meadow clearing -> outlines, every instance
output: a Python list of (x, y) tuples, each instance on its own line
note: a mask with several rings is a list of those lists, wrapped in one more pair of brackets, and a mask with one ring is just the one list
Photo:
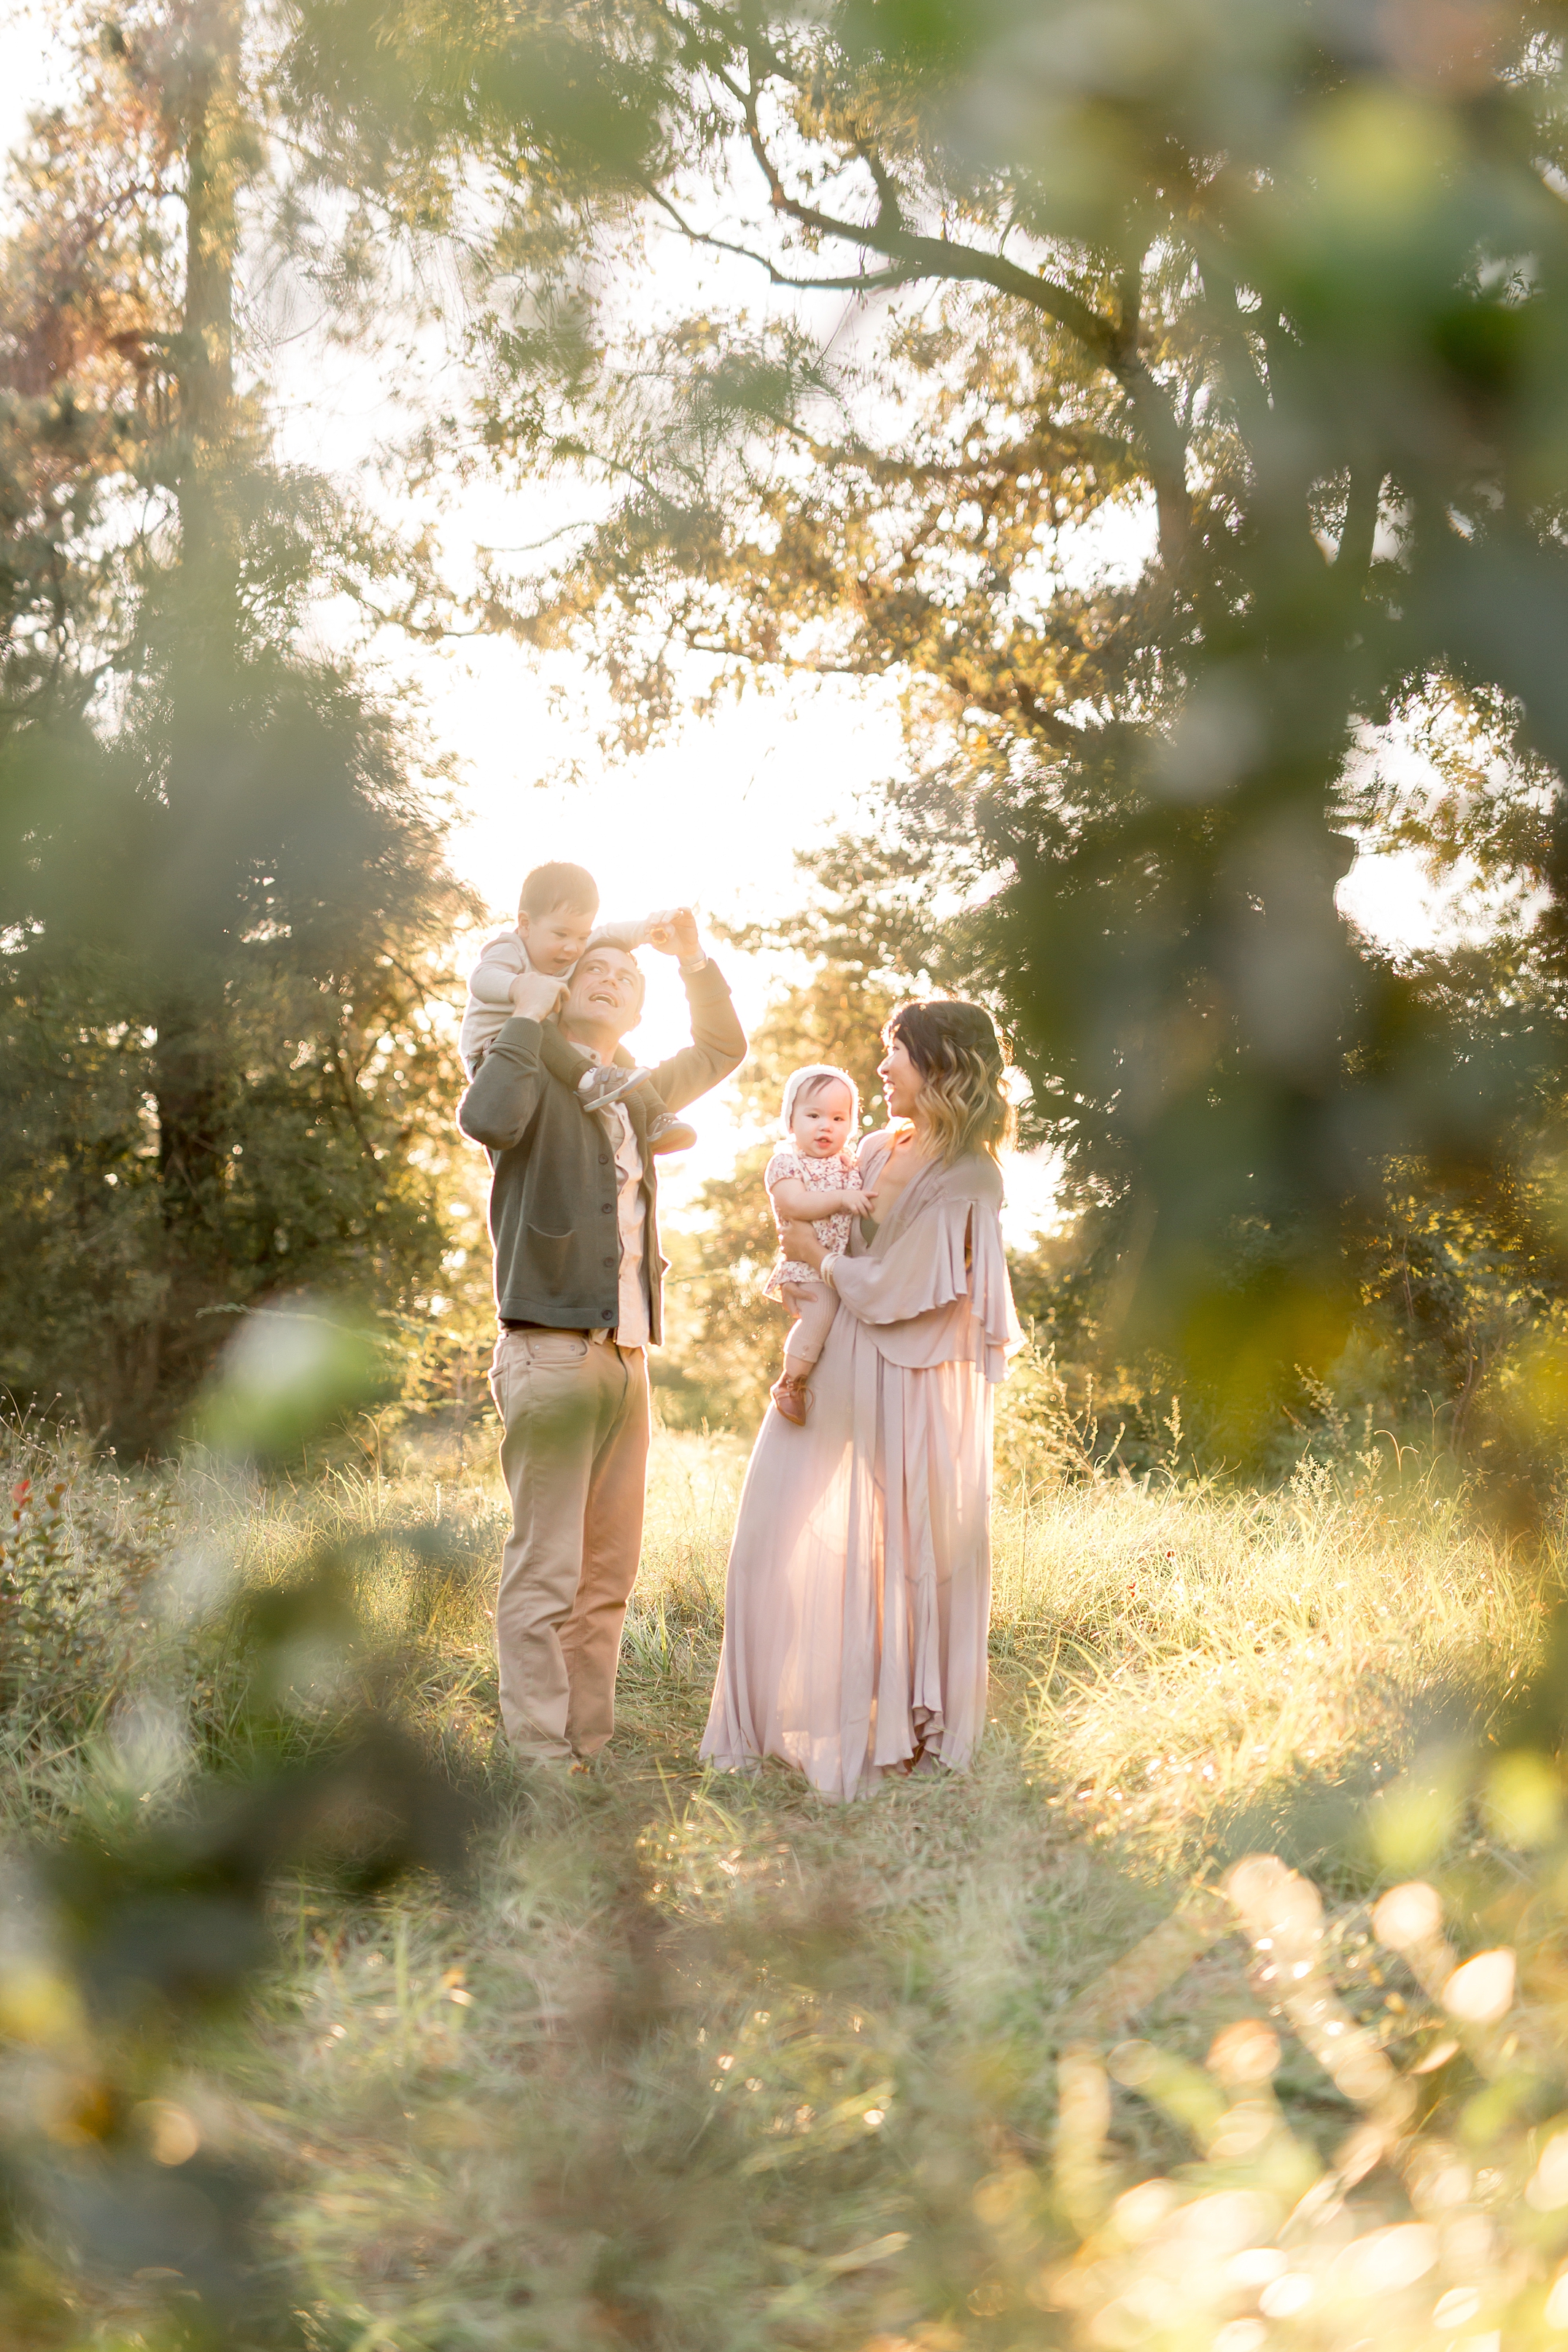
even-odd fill
[[(977, 1769), (837, 1809), (771, 1766), (751, 1781), (704, 1776), (694, 1760), (720, 1631), (723, 1561), (744, 1451), (735, 1439), (663, 1433), (657, 1444), (645, 1566), (627, 1629), (618, 1737), (605, 1769), (534, 1785), (497, 1741), (489, 1612), (502, 1516), (483, 1444), (461, 1467), (248, 1483), (195, 1463), (153, 1482), (35, 1449), (13, 1484), (12, 1573), (50, 1512), (58, 1609), (32, 1619), (33, 1669), (10, 1680), (5, 1781), (13, 1920), (0, 1961), (12, 2158), (85, 2179), (132, 2142), (172, 2181), (205, 2161), (252, 2184), (254, 2308), (228, 2307), (202, 2339), (178, 2261), (110, 2263), (42, 2200), (8, 2278), (10, 2342), (43, 2346), (301, 2342), (339, 2352), (613, 2345), (942, 2352), (1041, 2344), (1264, 2347), (1384, 2344), (1552, 2342), (1568, 2310), (1552, 2280), (1568, 2232), (1568, 2139), (1552, 2137), (1562, 2093), (1555, 1798), (1538, 1759), (1478, 1785), (1458, 1726), (1496, 1711), (1539, 1656), (1555, 1562), (1509, 1557), (1436, 1469), (1352, 1460), (1265, 1495), (1086, 1475), (1009, 1482), (998, 1514), (994, 1726)], [(271, 1660), (284, 1739), (306, 1757), (367, 1686), (476, 1809), (468, 1870), (352, 1890), (309, 1864), (273, 1874), (267, 1943), (237, 2000), (159, 2036), (71, 1988), (68, 1946), (15, 1927), (29, 1851), (132, 1844), (190, 1804), (195, 1781), (255, 1769), (243, 1610), (319, 1572), (348, 1561), (358, 1622), (308, 1615)], [(1502, 2002), (1451, 1991), (1466, 1952), (1518, 1952)], [(1404, 1925), (1374, 1900), (1418, 1869), (1435, 1891)]]
[[(995, 1526), (994, 1723), (976, 1771), (837, 1810), (779, 1769), (721, 1781), (695, 1769), (742, 1452), (735, 1439), (659, 1434), (645, 1565), (627, 1631), (619, 1736), (603, 1770), (531, 1786), (496, 1741), (489, 1612), (501, 1510), (482, 1445), (462, 1468), (247, 1485), (194, 1463), (155, 1483), (33, 1453), (12, 1483), (12, 1565), (49, 1518), (58, 1604), (9, 1694), (11, 1851), (140, 1838), (190, 1801), (193, 1780), (254, 1768), (241, 1602), (352, 1560), (358, 1625), (292, 1632), (273, 1669), (302, 1756), (365, 1682), (479, 1808), (466, 1875), (415, 1872), (367, 1895), (305, 1865), (272, 1884), (269, 1941), (239, 2003), (153, 2041), (70, 1995), (68, 1956), (21, 1936), (16, 1862), (5, 1998), (9, 2113), (31, 2101), (55, 2163), (89, 2171), (138, 2135), (170, 2178), (213, 2160), (252, 2183), (254, 2304), (226, 2309), (209, 2340), (405, 2352), (616, 2344), (940, 2352), (1011, 2345), (1339, 2345), (1385, 2343), (1550, 2343), (1568, 2180), (1556, 2113), (1554, 1820), (1514, 1843), (1468, 1796), (1454, 1724), (1497, 1706), (1538, 1654), (1555, 1567), (1509, 1559), (1435, 1468), (1309, 1467), (1278, 1494), (1226, 1494), (1163, 1479), (1012, 1479)], [(8, 2319), (16, 2344), (154, 2346), (195, 2339), (178, 2262), (114, 2267), (45, 2215), (24, 2231)], [(1455, 1947), (1374, 1933), (1372, 1899), (1410, 1866), (1427, 1871)], [(1467, 1949), (1521, 1956), (1520, 1992), (1468, 2021), (1444, 2010), (1444, 1981)], [(1238, 1856), (1265, 1850), (1303, 1865), (1268, 1879), (1215, 1894)], [(79, 2081), (97, 2068), (123, 2087), (94, 2125)], [(1293, 1956), (1284, 1993), (1268, 1983), (1268, 1944)]]

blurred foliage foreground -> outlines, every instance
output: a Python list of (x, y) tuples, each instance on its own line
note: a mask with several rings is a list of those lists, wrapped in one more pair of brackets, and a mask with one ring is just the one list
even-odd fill
[[(497, 1741), (489, 1608), (501, 1523), (497, 1483), (459, 1468), (293, 1479), (240, 1454), (238, 1432), (287, 1452), (265, 1347), (246, 1337), (205, 1428), (212, 1449), (154, 1480), (19, 1437), (10, 1441), (0, 1590), (7, 1626), (0, 1943), (0, 2340), (22, 2352), (213, 2346), (414, 2352), (595, 2344), (939, 2352), (1031, 2346), (1546, 2345), (1568, 2329), (1568, 2049), (1561, 1952), (1568, 1876), (1557, 1554), (1510, 1551), (1431, 1468), (1307, 1465), (1276, 1494), (1100, 1475), (1011, 1430), (997, 1542), (993, 1730), (975, 1772), (833, 1808), (782, 1770), (719, 1782), (696, 1772), (742, 1451), (732, 1439), (660, 1438), (613, 1760), (590, 1775), (523, 1776)], [(322, 1344), (320, 1389), (370, 1377), (337, 1332)]]

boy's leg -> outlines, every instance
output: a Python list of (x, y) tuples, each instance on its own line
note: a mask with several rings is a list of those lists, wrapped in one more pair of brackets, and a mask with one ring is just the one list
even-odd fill
[[(600, 1108), (646, 1085), (646, 1076), (637, 1066), (603, 1065), (565, 1038), (556, 1023), (548, 1020), (541, 1024), (541, 1059), (547, 1071), (571, 1086), (586, 1110)], [(695, 1132), (672, 1118), (658, 1097), (647, 1089), (660, 1124), (659, 1135), (648, 1134), (651, 1150), (689, 1149), (697, 1139)], [(671, 1140), (672, 1131), (679, 1128), (683, 1140)], [(584, 1092), (584, 1081), (594, 1079), (593, 1087)]]
[(528, 1761), (566, 1760), (572, 1753), (568, 1734), (569, 1675), (561, 1639), (583, 1580), (585, 1520), (595, 1462), (619, 1401), (619, 1385), (605, 1379), (605, 1350), (573, 1332), (502, 1331), (498, 1337), (490, 1383), (503, 1426), (501, 1465), (512, 1504), (512, 1529), (504, 1548), (495, 1618), (502, 1720), (508, 1738)]
[(593, 1755), (605, 1746), (614, 1728), (614, 1694), (624, 1617), (639, 1563), (650, 1431), (649, 1397), (646, 1351), (641, 1348), (621, 1349), (609, 1340), (593, 1344), (592, 1352), (603, 1360), (613, 1405), (593, 1462), (587, 1491), (581, 1580), (569, 1618), (561, 1630), (561, 1646), (570, 1689), (566, 1730), (572, 1748), (580, 1756)]
[(651, 1084), (645, 1080), (631, 1091), (643, 1110), (648, 1149), (655, 1154), (692, 1149), (698, 1139), (697, 1131), (668, 1108)]
[(541, 1024), (540, 1059), (549, 1072), (576, 1089), (585, 1074), (598, 1066), (593, 1056), (569, 1041), (552, 1019)]

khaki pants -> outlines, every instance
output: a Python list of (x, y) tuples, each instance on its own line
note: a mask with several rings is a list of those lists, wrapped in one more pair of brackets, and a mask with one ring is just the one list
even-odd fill
[(605, 1745), (614, 1727), (614, 1690), (623, 1622), (639, 1561), (649, 1430), (646, 1352), (571, 1333), (503, 1330), (499, 1337), (489, 1376), (502, 1425), (501, 1465), (512, 1505), (512, 1531), (503, 1551), (496, 1618), (501, 1715), (508, 1738), (524, 1759), (544, 1761), (594, 1754)]

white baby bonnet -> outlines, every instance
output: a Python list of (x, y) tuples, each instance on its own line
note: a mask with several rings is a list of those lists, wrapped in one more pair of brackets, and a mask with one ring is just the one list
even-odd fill
[(794, 1109), (802, 1089), (821, 1080), (835, 1080), (847, 1087), (851, 1100), (851, 1118), (847, 1145), (853, 1145), (858, 1132), (859, 1103), (858, 1089), (854, 1081), (846, 1071), (834, 1066), (812, 1064), (794, 1072), (786, 1083), (783, 1101), (783, 1124), (786, 1134), (791, 1130)]

